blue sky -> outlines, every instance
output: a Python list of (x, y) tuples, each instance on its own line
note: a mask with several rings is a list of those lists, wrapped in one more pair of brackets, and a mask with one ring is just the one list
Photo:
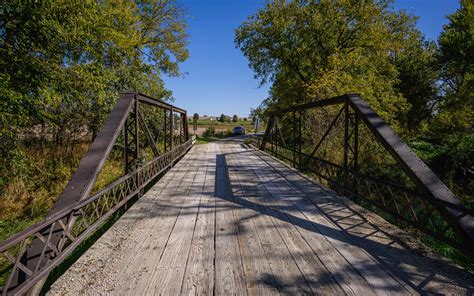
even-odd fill
[[(264, 1), (258, 0), (178, 0), (188, 15), (187, 20), (190, 58), (180, 65), (180, 72), (187, 73), (183, 78), (174, 78), (164, 77), (165, 85), (173, 91), (174, 105), (187, 109), (190, 114), (196, 112), (201, 115), (216, 116), (222, 114), (245, 116), (249, 114), (250, 108), (258, 106), (263, 99), (267, 97), (268, 84), (259, 88), (259, 81), (253, 78), (253, 73), (248, 66), (248, 62), (234, 44), (234, 31), (247, 17), (263, 7)], [(418, 27), (428, 38), (436, 40), (447, 20), (445, 16), (454, 12), (459, 6), (459, 2), (455, 0), (395, 0), (395, 9), (404, 9), (419, 17)]]

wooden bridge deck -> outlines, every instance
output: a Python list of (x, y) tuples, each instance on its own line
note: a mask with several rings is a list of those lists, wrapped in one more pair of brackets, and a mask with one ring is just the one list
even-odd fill
[(64, 274), (51, 287), (50, 294), (126, 294), (130, 295), (153, 294), (217, 294), (221, 295), (266, 294), (356, 294), (360, 295), (387, 294), (417, 294), (425, 292), (472, 294), (472, 276), (453, 266), (447, 269), (445, 263), (409, 252), (385, 233), (395, 229), (374, 218), (369, 223), (358, 207), (318, 185), (264, 153), (251, 149), (237, 139), (196, 146), (148, 192), (139, 200)]

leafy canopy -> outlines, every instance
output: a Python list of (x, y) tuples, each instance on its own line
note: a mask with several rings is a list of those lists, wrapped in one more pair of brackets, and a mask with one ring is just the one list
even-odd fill
[(0, 9), (0, 92), (2, 117), (20, 116), (30, 124), (47, 122), (57, 125), (66, 125), (70, 123), (96, 125), (100, 123), (113, 105), (117, 91), (128, 90), (142, 91), (157, 97), (170, 97), (170, 92), (165, 89), (160, 74), (179, 75), (178, 64), (188, 57), (185, 29), (181, 10), (171, 1), (142, 0), (138, 1), (74, 1), (56, 0), (54, 1), (2, 1)]
[(444, 28), (438, 40), (439, 46), (439, 55), (438, 60), (440, 69), (441, 87), (441, 100), (439, 100), (437, 108), (438, 115), (436, 119), (436, 124), (443, 132), (464, 131), (472, 131), (474, 120), (474, 2), (470, 1), (461, 1), (461, 8), (452, 15), (448, 16), (449, 22)]
[(392, 62), (392, 57), (399, 54), (406, 46), (406, 42), (410, 40), (409, 36), (416, 32), (414, 18), (402, 12), (391, 9), (392, 2), (387, 0), (358, 1), (342, 0), (302, 0), (292, 1), (279, 0), (269, 3), (262, 9), (247, 19), (236, 31), (235, 42), (249, 61), (250, 66), (262, 83), (272, 81), (271, 95), (265, 104), (284, 106), (302, 102), (325, 98), (344, 93), (360, 93), (380, 115), (390, 122), (396, 124), (396, 115), (410, 107), (403, 96), (396, 88), (398, 81), (398, 73), (396, 65)]
[(40, 1), (12, 1), (0, 1), (0, 171), (18, 175), (24, 159), (19, 134), (28, 138), (37, 138), (40, 126), (43, 136), (60, 144), (72, 138), (80, 139), (85, 133), (95, 135), (114, 105), (118, 92), (125, 90), (140, 91), (159, 98), (171, 98), (171, 92), (166, 89), (161, 78), (162, 74), (180, 76), (178, 64), (188, 58), (186, 31), (182, 9), (172, 0), (158, 0), (72, 1), (62, 0)]

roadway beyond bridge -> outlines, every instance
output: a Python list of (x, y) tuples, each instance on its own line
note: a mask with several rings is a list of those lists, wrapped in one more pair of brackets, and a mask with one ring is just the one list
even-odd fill
[(188, 294), (244, 295), (249, 294), (323, 294), (327, 295), (354, 294), (358, 295), (439, 293), (446, 294), (472, 294), (474, 285), (472, 275), (440, 259), (418, 254), (423, 250), (412, 251), (419, 247), (408, 238), (399, 241), (391, 235), (405, 236), (403, 232), (383, 220), (319, 185), (265, 153), (246, 145), (241, 137), (195, 146), (141, 198), (76, 262), (53, 284), (48, 294), (54, 295), (71, 294), (117, 294), (122, 295), (161, 294), (165, 295)]

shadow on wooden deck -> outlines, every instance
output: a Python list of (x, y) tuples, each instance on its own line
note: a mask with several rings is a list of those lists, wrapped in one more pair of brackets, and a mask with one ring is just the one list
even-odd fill
[[(378, 264), (395, 276), (402, 284), (410, 287), (421, 294), (436, 294), (441, 291), (435, 288), (443, 284), (448, 284), (464, 288), (469, 296), (473, 291), (473, 279), (467, 279), (460, 274), (466, 275), (466, 271), (454, 266), (447, 267), (445, 262), (441, 262), (436, 259), (425, 257), (402, 248), (391, 246), (396, 243), (394, 239), (381, 242), (373, 239), (375, 237), (390, 237), (390, 235), (375, 225), (369, 224), (367, 220), (356, 212), (338, 203), (326, 195), (319, 203), (307, 196), (311, 194), (321, 194), (315, 186), (310, 186), (306, 183), (297, 183), (288, 181), (283, 176), (271, 179), (272, 186), (288, 186), (288, 183), (299, 190), (279, 195), (279, 198), (298, 198), (318, 209), (319, 214), (323, 216), (334, 224), (337, 228), (331, 228), (313, 221), (300, 218), (291, 213), (292, 206), (276, 206), (267, 207), (244, 198), (232, 194), (233, 185), (229, 178), (229, 170), (240, 172), (258, 170), (275, 172), (274, 168), (267, 162), (263, 165), (256, 163), (251, 167), (237, 164), (229, 165), (227, 161), (227, 157), (246, 157), (246, 153), (256, 153), (249, 150), (232, 153), (225, 153), (216, 155), (215, 186), (214, 196), (255, 212), (254, 216), (246, 218), (250, 219), (258, 215), (268, 215), (286, 222), (290, 221), (293, 225), (306, 230), (319, 233), (325, 236), (349, 245), (356, 246), (372, 256)], [(317, 283), (311, 283), (314, 285), (326, 285), (334, 283), (334, 279), (343, 277), (347, 269), (352, 269), (348, 261), (347, 266), (342, 268), (337, 275), (326, 271)], [(278, 288), (280, 292), (285, 293), (288, 287), (281, 284), (279, 278), (272, 274), (267, 274), (261, 279), (261, 282)], [(387, 284), (380, 288), (390, 293), (401, 293), (400, 287)], [(306, 283), (310, 286), (305, 277), (299, 277), (292, 280), (296, 284)], [(373, 263), (357, 267), (365, 269), (369, 272), (374, 268)], [(255, 186), (244, 187), (242, 191), (255, 192)], [(259, 182), (258, 187), (265, 187), (265, 182)], [(443, 279), (437, 277), (440, 268)], [(236, 227), (241, 231), (245, 231), (245, 227)], [(271, 194), (268, 194), (267, 199), (271, 200)], [(236, 221), (239, 225), (243, 221)], [(380, 276), (375, 273), (371, 276)], [(359, 231), (365, 226), (365, 230)], [(308, 211), (313, 210), (308, 207)]]

